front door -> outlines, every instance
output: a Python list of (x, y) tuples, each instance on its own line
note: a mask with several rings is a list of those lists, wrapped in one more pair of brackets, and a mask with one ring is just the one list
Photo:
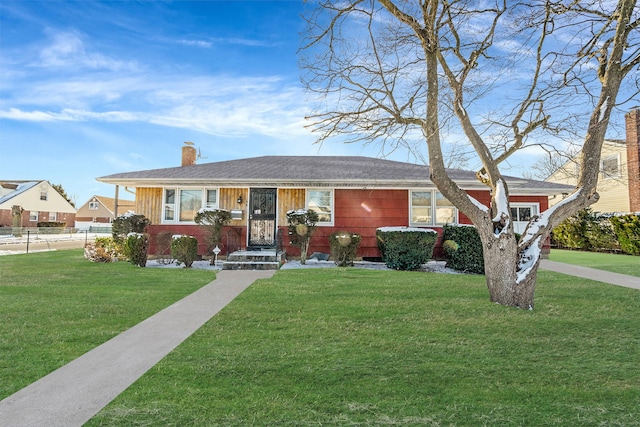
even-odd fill
[(271, 188), (252, 188), (250, 191), (250, 196), (248, 212), (249, 218), (249, 228), (248, 245), (249, 249), (268, 248), (272, 248), (276, 246), (276, 203), (277, 189)]

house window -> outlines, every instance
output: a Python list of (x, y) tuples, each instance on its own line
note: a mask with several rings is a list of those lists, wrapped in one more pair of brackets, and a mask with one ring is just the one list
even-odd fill
[(91, 202), (89, 202), (89, 210), (98, 210), (99, 208), (99, 202), (93, 201)]
[(29, 221), (33, 222), (37, 222), (38, 221), (39, 213), (38, 211), (30, 211), (29, 217)]
[(50, 212), (49, 215), (49, 221), (52, 222), (56, 222), (57, 220), (57, 212)]
[(411, 225), (419, 226), (453, 224), (457, 223), (457, 209), (439, 192), (435, 190), (421, 190), (417, 191), (411, 191), (410, 221)]
[(207, 189), (206, 192), (206, 203), (205, 207), (208, 208), (212, 209), (216, 209), (218, 205), (217, 200), (217, 190), (213, 189)]
[(48, 195), (47, 196), (47, 191), (45, 190), (46, 191), (41, 191), (40, 194), (40, 200), (45, 201), (47, 201)]
[(539, 204), (535, 203), (531, 204), (526, 204), (510, 203), (510, 211), (512, 219), (514, 226), (514, 231), (517, 233), (522, 234), (525, 230), (528, 224), (532, 217), (539, 214)]
[(620, 174), (619, 155), (614, 155), (605, 157), (601, 160), (601, 170), (602, 178), (605, 179), (620, 178)]
[(163, 201), (163, 222), (180, 222), (193, 223), (198, 211), (204, 207), (214, 209), (218, 207), (218, 189), (193, 189), (189, 188), (179, 189), (165, 189)]
[(307, 209), (311, 209), (318, 213), (319, 218), (318, 223), (320, 225), (333, 225), (333, 190), (323, 190), (309, 189), (306, 191), (307, 197), (307, 201), (306, 203)]
[(197, 211), (202, 208), (202, 190), (181, 189), (179, 199), (179, 222), (190, 222), (194, 221)]
[(171, 222), (175, 220), (175, 194), (176, 190), (172, 189), (165, 189), (164, 200), (164, 205), (163, 212), (164, 210), (163, 220), (166, 221)]

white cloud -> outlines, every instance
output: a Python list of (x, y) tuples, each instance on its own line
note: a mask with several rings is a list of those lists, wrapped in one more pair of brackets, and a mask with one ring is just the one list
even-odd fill
[(195, 46), (205, 48), (209, 48), (213, 46), (213, 43), (209, 41), (201, 40), (197, 40), (179, 39), (181, 40), (177, 40), (177, 43), (189, 46)]
[(107, 70), (114, 71), (139, 69), (135, 61), (125, 61), (105, 55), (101, 53), (88, 51), (79, 33), (75, 31), (69, 31), (57, 32), (49, 29), (51, 42), (39, 52), (40, 66), (50, 68), (65, 68), (72, 69), (85, 68), (96, 70)]

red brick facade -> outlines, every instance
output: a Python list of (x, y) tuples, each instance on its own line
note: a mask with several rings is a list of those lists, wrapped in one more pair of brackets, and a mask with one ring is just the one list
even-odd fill
[(625, 118), (626, 130), (627, 158), (629, 196), (630, 212), (640, 212), (640, 123), (640, 109), (636, 109), (626, 114)]
[[(409, 226), (409, 190), (388, 190), (336, 189), (334, 196), (334, 226), (318, 226), (312, 237), (309, 253), (317, 252), (330, 253), (329, 235), (337, 231), (346, 231), (360, 234), (362, 239), (357, 256), (362, 257), (376, 258), (380, 256), (375, 233), (376, 229), (383, 226)], [(207, 255), (206, 240), (202, 226), (173, 224), (171, 225), (150, 225), (146, 230), (151, 236), (149, 254), (156, 254), (155, 237), (161, 232), (190, 235), (198, 239), (198, 254)], [(247, 244), (246, 227), (224, 227), (221, 247), (223, 256), (227, 253), (225, 236), (233, 228), (239, 235), (237, 241), (243, 248)], [(544, 196), (510, 196), (511, 202), (539, 202), (541, 212), (548, 208), (548, 198)], [(287, 227), (279, 227), (282, 234), (284, 248), (289, 255), (295, 257), (300, 255), (299, 248), (291, 246), (287, 237)], [(488, 191), (469, 191), (470, 194), (482, 203), (487, 205), (491, 202)], [(442, 246), (439, 238), (434, 251), (434, 258), (442, 257)], [(462, 225), (471, 223), (464, 214), (459, 213), (459, 221)], [(430, 227), (442, 235), (442, 227)]]

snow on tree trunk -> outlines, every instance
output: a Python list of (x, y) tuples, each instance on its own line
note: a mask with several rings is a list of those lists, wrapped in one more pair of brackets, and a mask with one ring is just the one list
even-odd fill
[(524, 309), (533, 309), (537, 269), (540, 259), (540, 251), (533, 251), (523, 255), (518, 253), (518, 246), (514, 234), (510, 232), (501, 232), (498, 236), (492, 234), (482, 238), (484, 255), (485, 276), (491, 302)]

